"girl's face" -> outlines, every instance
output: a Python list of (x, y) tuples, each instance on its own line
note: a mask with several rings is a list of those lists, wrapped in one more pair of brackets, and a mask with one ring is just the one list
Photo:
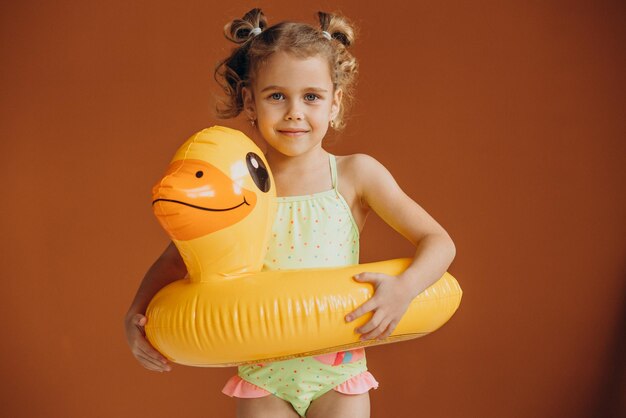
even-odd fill
[(338, 111), (342, 93), (340, 89), (334, 92), (328, 62), (319, 55), (304, 59), (295, 57), (285, 52), (277, 52), (258, 70), (252, 88), (243, 87), (244, 108), (249, 119), (256, 119), (259, 132), (268, 144), (277, 151), (288, 156), (302, 155), (314, 149), (321, 147), (321, 143), (328, 129), (330, 120), (334, 119)]

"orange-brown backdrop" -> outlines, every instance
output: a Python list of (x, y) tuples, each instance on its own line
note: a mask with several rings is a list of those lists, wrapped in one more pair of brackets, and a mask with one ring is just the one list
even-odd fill
[[(179, 144), (195, 131), (219, 122), (248, 130), (241, 121), (218, 121), (211, 115), (217, 86), (212, 79), (213, 65), (233, 47), (222, 36), (222, 25), (257, 5), (263, 8), (272, 23), (288, 19), (312, 22), (316, 10), (341, 10), (362, 28), (354, 52), (362, 64), (357, 100), (348, 129), (327, 148), (337, 154), (363, 152), (374, 156), (387, 166), (402, 187), (446, 228), (456, 243), (457, 255), (450, 269), (463, 285), (465, 296), (458, 314), (441, 330), (423, 339), (368, 349), (368, 366), (382, 386), (371, 393), (373, 417), (574, 417), (607, 416), (624, 408), (623, 350), (626, 228), (625, 171), (625, 12), (618, 1), (470, 2), (258, 1), (199, 1), (108, 1), (5, 2), (0, 6), (1, 100), (2, 249), (3, 269), (0, 415), (15, 417), (234, 417), (234, 401), (219, 392), (235, 369), (177, 367), (171, 374), (157, 374), (141, 369), (126, 346), (121, 320), (145, 271), (168, 242), (150, 211), (150, 190)], [(362, 262), (412, 255), (412, 245), (373, 216), (362, 237)]]

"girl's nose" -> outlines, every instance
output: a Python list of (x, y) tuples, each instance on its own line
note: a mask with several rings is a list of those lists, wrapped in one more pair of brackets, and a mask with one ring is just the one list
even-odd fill
[(301, 120), (305, 117), (304, 116), (303, 112), (294, 107), (293, 107), (286, 113), (285, 120)]
[(303, 114), (300, 112), (294, 112), (287, 114), (286, 119), (287, 120), (302, 120), (303, 118)]

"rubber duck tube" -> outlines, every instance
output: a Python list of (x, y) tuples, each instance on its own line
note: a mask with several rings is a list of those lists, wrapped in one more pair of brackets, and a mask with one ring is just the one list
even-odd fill
[(347, 324), (343, 318), (370, 298), (374, 292), (372, 284), (355, 282), (351, 277), (364, 271), (398, 275), (412, 262), (407, 258), (333, 268), (262, 271), (264, 254), (275, 213), (276, 191), (270, 168), (260, 149), (242, 132), (222, 126), (214, 126), (196, 133), (178, 149), (164, 176), (153, 188), (153, 211), (177, 247), (187, 267), (187, 277), (169, 284), (157, 293), (147, 308), (146, 337), (156, 349), (173, 362), (189, 366), (223, 367), (275, 361), (407, 340), (423, 336), (438, 329), (454, 314), (460, 303), (462, 292), (456, 280), (448, 273), (413, 300), (393, 333), (387, 339), (360, 341), (354, 329), (365, 324), (371, 317), (371, 313)]

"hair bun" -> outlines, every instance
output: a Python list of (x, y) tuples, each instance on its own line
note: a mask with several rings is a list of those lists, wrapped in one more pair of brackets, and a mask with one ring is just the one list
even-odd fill
[(246, 13), (241, 19), (235, 19), (224, 26), (224, 34), (227, 39), (238, 44), (244, 43), (250, 39), (251, 32), (255, 28), (259, 28), (263, 31), (267, 26), (267, 21), (261, 9), (259, 8), (254, 8)]
[(331, 36), (331, 38), (337, 40), (347, 48), (353, 45), (355, 38), (355, 29), (353, 24), (345, 17), (324, 12), (318, 10), (318, 17), (320, 22), (321, 30), (328, 32)]

